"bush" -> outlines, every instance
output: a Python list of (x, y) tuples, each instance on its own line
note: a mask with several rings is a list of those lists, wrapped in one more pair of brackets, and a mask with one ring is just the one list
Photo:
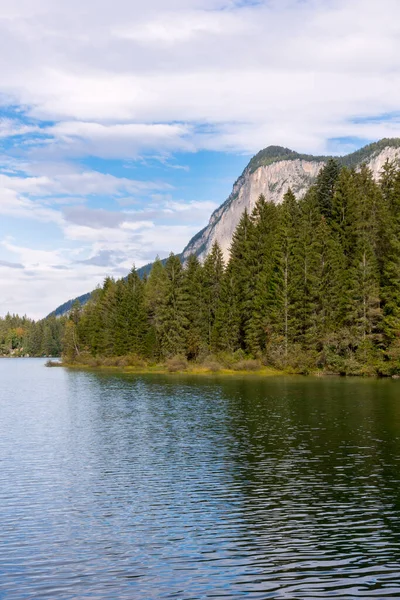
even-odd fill
[(202, 364), (203, 367), (212, 372), (216, 372), (220, 371), (223, 367), (217, 360), (211, 357), (206, 359), (205, 359)]
[(222, 368), (228, 368), (228, 369), (232, 368), (232, 367), (235, 362), (235, 361), (234, 357), (232, 353), (224, 352), (220, 352), (216, 355), (215, 360), (218, 362), (224, 367)]
[(169, 372), (173, 372), (184, 371), (188, 368), (188, 362), (187, 360), (184, 356), (178, 355), (168, 359), (166, 362), (166, 367)]
[(125, 367), (126, 366), (134, 367), (139, 368), (143, 368), (147, 366), (147, 364), (145, 360), (136, 354), (130, 354), (127, 356), (123, 358), (126, 363)]
[(112, 367), (117, 366), (117, 362), (119, 359), (115, 357), (106, 357), (102, 359), (102, 366), (108, 367)]
[(123, 368), (126, 367), (130, 366), (128, 357), (117, 357), (115, 361), (115, 366)]
[(232, 368), (237, 371), (255, 371), (261, 369), (261, 364), (259, 360), (253, 359), (244, 359), (235, 363)]
[(63, 366), (61, 362), (59, 361), (54, 361), (49, 359), (45, 364), (46, 367), (61, 367)]

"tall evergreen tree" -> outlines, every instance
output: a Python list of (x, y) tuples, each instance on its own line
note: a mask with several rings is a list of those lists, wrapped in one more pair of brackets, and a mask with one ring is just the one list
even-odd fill
[(250, 231), (248, 246), (248, 276), (245, 287), (245, 304), (244, 309), (248, 316), (245, 325), (245, 331), (246, 347), (253, 355), (257, 355), (265, 349), (267, 335), (268, 311), (268, 299), (271, 293), (270, 289), (273, 269), (272, 250), (274, 246), (278, 222), (278, 209), (274, 203), (266, 201), (262, 194), (257, 201), (251, 216), (253, 226)]
[(371, 172), (364, 166), (360, 172), (353, 173), (355, 193), (352, 201), (354, 220), (352, 228), (352, 237), (354, 241), (350, 258), (348, 274), (349, 295), (350, 301), (348, 317), (350, 324), (354, 325), (359, 343), (365, 344), (367, 340), (372, 334), (376, 334), (381, 320), (380, 298), (379, 267), (377, 254), (379, 225), (379, 203), (381, 198), (378, 187), (373, 180)]
[(163, 303), (161, 307), (159, 328), (160, 332), (160, 340), (162, 356), (167, 358), (180, 354), (185, 354), (187, 346), (187, 335), (188, 321), (187, 317), (188, 309), (188, 296), (185, 275), (179, 257), (171, 253), (166, 263), (165, 268), (166, 282)]
[(312, 338), (315, 327), (314, 321), (317, 296), (318, 282), (317, 275), (320, 256), (316, 235), (316, 231), (321, 221), (321, 215), (317, 195), (314, 190), (310, 190), (299, 205), (300, 211), (298, 226), (297, 240), (293, 265), (293, 279), (296, 292), (293, 296), (296, 326), (296, 340), (304, 345)]
[(187, 311), (186, 316), (187, 322), (186, 345), (186, 353), (189, 359), (195, 359), (202, 353), (207, 354), (207, 338), (204, 329), (204, 324), (206, 320), (207, 308), (204, 301), (205, 300), (204, 293), (203, 269), (199, 260), (194, 254), (188, 258), (185, 270), (185, 284), (187, 296)]
[(248, 318), (248, 283), (250, 265), (249, 242), (254, 225), (245, 209), (232, 238), (229, 262), (223, 279), (219, 307), (217, 311), (216, 326), (215, 332), (218, 339), (218, 346), (229, 351), (234, 351), (245, 346), (245, 331)]
[(222, 288), (222, 284), (224, 272), (224, 264), (223, 255), (219, 245), (216, 241), (212, 247), (211, 251), (207, 256), (204, 262), (203, 273), (203, 285), (202, 300), (204, 304), (203, 319), (203, 335), (206, 341), (207, 350), (210, 352), (215, 345), (213, 341), (215, 336), (213, 334), (216, 320), (217, 312), (220, 301)]
[(145, 338), (146, 355), (150, 357), (160, 358), (161, 354), (161, 349), (160, 340), (162, 321), (162, 314), (166, 300), (167, 286), (168, 284), (166, 272), (161, 260), (158, 256), (153, 264), (145, 286), (145, 306), (147, 313), (149, 322), (149, 326), (146, 333)]
[(322, 215), (329, 220), (332, 215), (332, 205), (335, 188), (340, 172), (340, 164), (334, 159), (329, 159), (318, 175), (315, 187), (316, 197)]
[(294, 341), (298, 332), (298, 325), (295, 310), (298, 294), (296, 275), (296, 252), (299, 217), (299, 208), (293, 192), (289, 189), (285, 195), (279, 211), (279, 221), (278, 230), (273, 251), (274, 266), (271, 281), (271, 289), (268, 301), (268, 309), (270, 330), (276, 339), (282, 338), (284, 355), (287, 359), (290, 342)]
[(400, 336), (400, 172), (394, 163), (387, 162), (383, 169), (380, 183), (385, 205), (385, 217), (380, 234), (380, 239), (385, 241), (381, 258), (381, 303), (383, 311), (383, 332), (388, 344)]

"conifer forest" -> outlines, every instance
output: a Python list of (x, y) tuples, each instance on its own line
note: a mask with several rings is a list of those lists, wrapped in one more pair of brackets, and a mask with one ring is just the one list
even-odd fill
[(377, 183), (366, 166), (356, 171), (341, 166), (333, 159), (327, 163), (303, 199), (296, 198), (295, 190), (288, 190), (280, 206), (269, 202), (260, 196), (251, 214), (244, 212), (233, 236), (228, 264), (224, 264), (222, 253), (217, 243), (202, 263), (193, 255), (182, 265), (179, 257), (171, 254), (166, 261), (156, 260), (148, 276), (140, 279), (134, 268), (127, 277), (119, 280), (106, 278), (103, 286), (95, 291), (85, 306), (74, 305), (66, 322), (63, 340), (65, 362), (79, 361), (95, 365), (101, 358), (113, 365), (112, 357), (129, 357), (144, 364), (169, 361), (230, 365), (238, 361), (251, 365), (257, 364), (304, 373), (320, 370), (333, 373), (391, 375), (400, 373), (400, 168), (387, 161)]

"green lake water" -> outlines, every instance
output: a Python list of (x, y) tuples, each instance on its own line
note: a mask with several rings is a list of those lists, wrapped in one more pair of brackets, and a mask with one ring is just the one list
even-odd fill
[(0, 599), (127, 599), (131, 600), (234, 598), (400, 598), (400, 381), (328, 378), (151, 376), (113, 375), (45, 368), (40, 359), (5, 359), (0, 361)]

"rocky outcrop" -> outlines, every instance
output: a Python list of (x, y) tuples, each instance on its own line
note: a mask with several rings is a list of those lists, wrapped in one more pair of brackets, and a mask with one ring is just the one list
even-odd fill
[[(223, 250), (225, 261), (229, 259), (229, 249), (234, 231), (245, 208), (251, 212), (259, 195), (263, 193), (267, 200), (280, 203), (289, 186), (298, 197), (302, 197), (315, 180), (319, 172), (331, 157), (302, 155), (289, 149), (271, 145), (253, 157), (243, 173), (235, 183), (231, 194), (225, 202), (212, 214), (208, 225), (191, 240), (181, 255), (185, 261), (190, 254), (195, 254), (203, 260), (216, 240)], [(400, 160), (400, 139), (385, 139), (345, 156), (336, 159), (343, 165), (357, 169), (361, 164), (366, 163), (371, 170), (375, 178), (378, 178), (386, 160), (393, 161)], [(77, 300), (85, 304), (92, 294), (88, 293), (59, 307), (51, 314), (59, 316), (68, 313), (73, 303)], [(151, 270), (151, 263), (137, 270), (141, 277)]]
[(251, 212), (260, 194), (264, 194), (267, 199), (279, 204), (288, 189), (291, 188), (297, 196), (302, 196), (314, 181), (325, 162), (313, 162), (297, 159), (298, 160), (280, 161), (267, 166), (262, 166), (252, 173), (248, 168), (234, 185), (233, 190), (226, 202), (212, 214), (208, 226), (194, 238), (191, 241), (185, 249), (183, 255), (185, 259), (191, 254), (196, 253), (201, 259), (207, 254), (215, 241), (219, 243), (223, 252), (225, 260), (229, 257), (229, 249), (233, 233), (245, 208)]
[[(251, 212), (260, 194), (264, 194), (267, 200), (277, 203), (281, 202), (286, 192), (290, 187), (297, 197), (302, 197), (310, 186), (314, 183), (319, 172), (326, 163), (330, 157), (321, 157), (303, 156), (287, 149), (276, 147), (272, 147), (264, 150), (254, 157), (239, 179), (235, 183), (231, 194), (225, 202), (212, 215), (206, 228), (199, 232), (189, 243), (183, 251), (183, 258), (187, 259), (190, 254), (196, 254), (203, 260), (215, 241), (219, 242), (226, 261), (229, 257), (229, 250), (233, 233), (245, 208)], [(384, 140), (360, 150), (353, 154), (337, 159), (343, 164), (357, 168), (365, 162), (372, 171), (377, 179), (386, 160), (400, 160), (400, 140), (387, 140), (387, 146)], [(271, 149), (277, 156), (273, 157)]]

